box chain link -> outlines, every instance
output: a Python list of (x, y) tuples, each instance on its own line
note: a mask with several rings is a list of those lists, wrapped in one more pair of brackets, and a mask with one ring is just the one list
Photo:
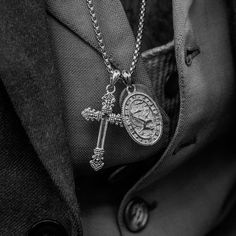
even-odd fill
[[(125, 80), (126, 84), (130, 84), (131, 82), (131, 76), (135, 69), (138, 59), (139, 56), (142, 39), (144, 24), (145, 15), (146, 7), (146, 0), (141, 0), (140, 12), (139, 17), (139, 21), (136, 40), (135, 48), (132, 59), (131, 65), (128, 71), (124, 70), (122, 72), (123, 77)], [(102, 55), (106, 67), (108, 72), (109, 72), (112, 76), (114, 72), (115, 71), (112, 66), (108, 56), (104, 41), (104, 40), (97, 18), (94, 8), (93, 0), (86, 0), (90, 15), (93, 27)]]

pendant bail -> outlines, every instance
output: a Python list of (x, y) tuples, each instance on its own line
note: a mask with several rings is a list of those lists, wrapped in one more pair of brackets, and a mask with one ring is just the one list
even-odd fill
[(121, 73), (120, 71), (116, 69), (115, 71), (114, 69), (110, 77), (110, 85), (114, 86), (119, 79), (120, 79)]
[(132, 82), (131, 73), (129, 71), (123, 70), (122, 73), (122, 77), (124, 84), (128, 87), (132, 86)]
[(119, 70), (113, 70), (111, 75), (110, 78), (110, 82), (106, 87), (107, 94), (108, 93), (112, 93), (112, 94), (116, 91), (116, 87), (115, 86), (116, 82), (120, 79), (120, 76), (121, 74)]

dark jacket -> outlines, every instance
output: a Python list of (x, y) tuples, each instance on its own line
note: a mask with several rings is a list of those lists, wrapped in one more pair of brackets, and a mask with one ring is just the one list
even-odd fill
[[(233, 29), (229, 25), (226, 3), (222, 0), (191, 0), (187, 1), (173, 0), (175, 51), (179, 77), (180, 99), (180, 107), (177, 127), (171, 140), (158, 162), (153, 164), (145, 173), (123, 196), (122, 200), (111, 208), (109, 201), (92, 206), (86, 206), (86, 198), (80, 197), (80, 193), (75, 191), (75, 184), (69, 149), (66, 137), (63, 116), (63, 98), (52, 55), (51, 44), (49, 37), (44, 1), (40, 0), (1, 0), (0, 5), (0, 156), (0, 235), (47, 235), (82, 235), (82, 231), (87, 235), (132, 235), (130, 225), (135, 225), (141, 230), (137, 235), (183, 236), (202, 236), (208, 234), (226, 236), (235, 234), (236, 229), (233, 222), (235, 197), (234, 185), (236, 174), (235, 150), (231, 142), (234, 132), (233, 118), (235, 86), (232, 43)], [(139, 220), (123, 216), (129, 215), (134, 203), (140, 211), (133, 213)], [(147, 224), (144, 220), (148, 216)]]

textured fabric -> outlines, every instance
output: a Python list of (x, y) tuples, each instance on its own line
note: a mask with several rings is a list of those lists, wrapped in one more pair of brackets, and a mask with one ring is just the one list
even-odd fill
[(53, 184), (50, 177), (35, 152), (18, 118), (2, 83), (0, 85), (0, 143), (0, 188), (0, 236), (19, 235), (26, 235), (30, 228), (35, 224), (41, 220), (52, 219), (59, 221), (71, 235), (77, 235), (76, 224), (67, 206), (61, 197), (58, 190)]
[(154, 90), (159, 103), (168, 116), (170, 120), (170, 139), (173, 135), (177, 124), (179, 112), (179, 94), (178, 75), (176, 65), (174, 46), (174, 42), (173, 41), (165, 45), (148, 50), (142, 53), (142, 57), (148, 74), (152, 82), (152, 86)]
[[(150, 203), (156, 202), (156, 207), (151, 210), (149, 224), (139, 235), (182, 236), (203, 236), (213, 229), (210, 236), (231, 236), (235, 234), (234, 204), (235, 200), (235, 140), (231, 140), (233, 147), (229, 147), (229, 138), (233, 131), (235, 136), (235, 125), (228, 117), (234, 118), (232, 114), (236, 103), (231, 103), (235, 94), (233, 66), (229, 37), (229, 31), (224, 0), (192, 1), (173, 0), (173, 5), (175, 36), (175, 47), (180, 87), (180, 110), (178, 124), (170, 144), (162, 156), (162, 161), (155, 165), (156, 159), (149, 167), (141, 179), (127, 191), (121, 192), (122, 182), (118, 181), (115, 191), (105, 188), (108, 193), (103, 199), (96, 193), (100, 190), (93, 192), (91, 182), (85, 183), (87, 190), (81, 185), (82, 177), (76, 183), (76, 195), (73, 189), (74, 183), (68, 158), (69, 154), (64, 134), (63, 122), (61, 118), (62, 100), (59, 88), (60, 80), (56, 80), (48, 37), (43, 1), (31, 0), (7, 0), (0, 2), (0, 77), (2, 82), (0, 86), (0, 217), (0, 234), (4, 236), (13, 235), (26, 235), (34, 223), (49, 218), (59, 221), (67, 230), (69, 235), (83, 235), (79, 217), (75, 218), (75, 214), (79, 215), (85, 228), (83, 231), (85, 236), (103, 235), (122, 236), (130, 235), (123, 222), (124, 207), (132, 197), (141, 197)], [(190, 65), (186, 65), (184, 57), (197, 47), (201, 50), (199, 55), (192, 57)], [(217, 143), (207, 144), (216, 136), (216, 132), (221, 134)], [(77, 198), (81, 204), (82, 213), (78, 212)], [(118, 193), (123, 200), (113, 198), (113, 194)], [(64, 149), (67, 154), (62, 155), (56, 151)], [(221, 131), (228, 132), (225, 137)], [(133, 172), (137, 171), (135, 162)], [(46, 127), (52, 125), (52, 130)], [(230, 126), (225, 128), (224, 123)]]
[[(144, 51), (163, 45), (173, 40), (174, 34), (173, 30), (172, 7), (172, 0), (159, 0), (157, 1), (148, 1), (146, 5), (145, 27), (143, 32), (142, 47)], [(134, 0), (121, 0), (123, 6), (130, 24), (134, 32), (137, 32), (138, 23), (139, 19), (140, 5), (140, 1)]]
[[(137, 196), (151, 204), (156, 205), (154, 209), (149, 212), (150, 216), (148, 226), (138, 234), (142, 236), (152, 235), (169, 236), (205, 236), (215, 225), (219, 224), (235, 202), (236, 194), (232, 191), (235, 186), (236, 169), (235, 155), (231, 150), (227, 143), (218, 142), (213, 144), (178, 168), (159, 181), (153, 183), (142, 190), (131, 195), (130, 199)], [(120, 185), (124, 183), (119, 182), (115, 185), (108, 184), (103, 178), (103, 185), (100, 180), (85, 183), (77, 189), (81, 205), (81, 218), (84, 229), (84, 235), (89, 236), (99, 235), (110, 236), (130, 236), (134, 234), (129, 232), (126, 227), (122, 224), (121, 235), (116, 221), (117, 207), (123, 194)], [(227, 232), (224, 227), (222, 231)], [(234, 222), (234, 217), (230, 219)]]
[[(221, 142), (215, 142), (210, 145), (201, 152), (170, 173), (164, 178), (148, 186), (135, 194), (150, 203), (156, 202), (157, 206), (154, 210), (150, 211), (150, 220), (149, 224), (140, 234), (140, 236), (152, 235), (171, 236), (205, 236), (213, 228), (222, 221), (222, 219), (228, 212), (236, 200), (236, 196), (232, 189), (235, 188), (236, 168), (235, 154), (230, 146), (226, 143)], [(134, 234), (127, 231), (126, 227), (122, 227), (122, 236), (130, 236)]]
[[(19, 124), (19, 120), (16, 124), (16, 129), (10, 126), (7, 130), (7, 125), (11, 120), (11, 114), (6, 116), (4, 109), (1, 112), (1, 124), (3, 129), (1, 132), (1, 178), (0, 183), (4, 186), (0, 190), (1, 213), (2, 211), (0, 231), (9, 232), (11, 227), (12, 233), (18, 235), (30, 227), (34, 220), (36, 222), (40, 217), (44, 218), (43, 209), (48, 208), (53, 210), (53, 197), (45, 197), (49, 194), (56, 195), (55, 200), (60, 205), (58, 198), (64, 199), (65, 202), (73, 216), (73, 221), (78, 227), (79, 221), (79, 213), (77, 201), (74, 191), (74, 181), (71, 163), (64, 127), (62, 116), (63, 112), (62, 97), (60, 93), (60, 86), (59, 81), (57, 81), (48, 38), (48, 32), (45, 15), (44, 4), (40, 1), (34, 0), (30, 1), (24, 0), (20, 2), (12, 1), (0, 1), (0, 78), (10, 98), (16, 113), (12, 113), (13, 116), (18, 116), (24, 129), (24, 133), (21, 128), (18, 135)], [(39, 215), (33, 216), (32, 209), (37, 209), (41, 207)], [(47, 170), (52, 182), (47, 182), (45, 175)], [(50, 190), (52, 184), (55, 184), (59, 193), (56, 194), (56, 190)], [(33, 147), (29, 146), (25, 136), (25, 131)], [(8, 134), (14, 134), (18, 136), (16, 144), (13, 137)], [(54, 207), (52, 219), (56, 213), (60, 218), (60, 212), (56, 212)], [(36, 165), (36, 156), (41, 160)], [(5, 96), (1, 101), (1, 107), (4, 102)], [(18, 222), (15, 228), (10, 225), (14, 225)], [(44, 168), (39, 166), (43, 164)], [(39, 170), (43, 168), (43, 172)], [(46, 216), (50, 217), (50, 213)], [(30, 151), (33, 148), (34, 152)], [(37, 202), (42, 197), (41, 201)]]
[[(85, 1), (67, 1), (66, 3), (59, 1), (47, 1), (50, 14), (49, 21), (51, 32), (51, 37), (54, 47), (55, 59), (62, 83), (66, 108), (66, 117), (67, 133), (69, 140), (72, 156), (77, 174), (93, 174), (93, 171), (89, 165), (89, 160), (93, 154), (93, 150), (96, 145), (99, 127), (98, 122), (87, 121), (81, 116), (81, 112), (88, 107), (94, 108), (97, 110), (101, 109), (101, 98), (105, 92), (105, 88), (109, 80), (109, 76), (106, 70), (102, 57), (92, 46), (97, 45), (88, 10)], [(115, 65), (117, 64), (119, 69), (127, 69), (130, 65), (134, 47), (134, 37), (120, 2), (104, 2), (95, 8), (100, 20), (102, 32), (103, 32), (107, 49), (111, 54)], [(113, 125), (109, 125), (105, 146), (105, 169), (109, 167), (117, 166), (140, 161), (147, 159), (153, 156), (167, 145), (169, 137), (169, 122), (166, 113), (162, 112), (164, 124), (164, 131), (160, 142), (151, 147), (145, 147), (137, 144), (130, 138), (125, 130)], [(154, 79), (149, 77), (141, 59), (138, 63), (135, 76), (135, 83), (140, 83), (145, 85), (154, 92), (154, 100), (158, 94), (153, 89), (154, 80), (158, 80), (160, 84), (164, 84), (168, 76), (163, 71), (171, 74), (175, 66), (174, 53), (169, 63), (161, 63), (154, 65), (160, 72), (157, 76), (153, 75)], [(124, 87), (122, 84), (118, 84), (117, 101), (119, 100), (119, 94)], [(116, 104), (114, 111), (118, 114), (120, 111), (119, 105)], [(165, 61), (165, 54), (159, 61)], [(109, 13), (116, 9), (116, 14)]]

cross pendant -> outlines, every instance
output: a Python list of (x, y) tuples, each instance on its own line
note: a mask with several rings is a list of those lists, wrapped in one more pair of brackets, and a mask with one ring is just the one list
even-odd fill
[(96, 171), (101, 170), (104, 165), (103, 158), (104, 160), (104, 151), (105, 153), (104, 147), (107, 129), (109, 123), (115, 124), (121, 126), (119, 127), (123, 127), (123, 123), (121, 115), (112, 113), (112, 111), (114, 104), (116, 100), (113, 94), (115, 91), (115, 89), (111, 92), (107, 90), (107, 92), (102, 98), (102, 107), (101, 111), (96, 111), (95, 109), (87, 108), (81, 112), (82, 116), (88, 121), (90, 120), (94, 121), (95, 120), (100, 121), (100, 125), (96, 148), (94, 149), (94, 153), (91, 160), (89, 162), (92, 168)]

